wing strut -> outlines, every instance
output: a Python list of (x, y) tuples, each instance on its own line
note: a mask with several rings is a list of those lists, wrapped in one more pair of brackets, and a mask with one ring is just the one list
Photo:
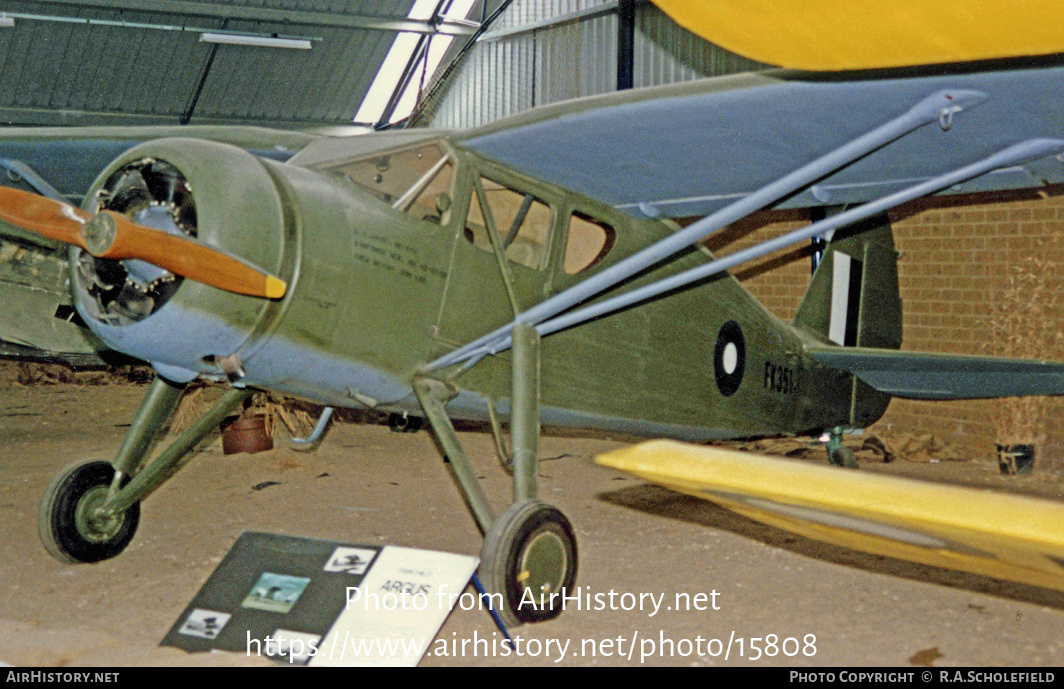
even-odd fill
[(909, 201), (928, 195), (995, 169), (1021, 164), (1059, 153), (1064, 150), (1064, 140), (1052, 139), (1032, 139), (1015, 145), (974, 163), (799, 229), (684, 272), (544, 322), (535, 329), (542, 336), (576, 325), (723, 272), (739, 264), (759, 258), (812, 237), (823, 236), (836, 229), (850, 225)]
[(0, 160), (0, 167), (6, 171), (9, 177), (20, 178), (42, 196), (64, 203), (68, 203), (68, 199), (59, 192), (32, 168), (21, 160), (4, 158)]
[(428, 364), (424, 370), (432, 371), (469, 360), (477, 361), (484, 356), (509, 348), (511, 330), (519, 322), (538, 326), (554, 316), (613, 287), (653, 265), (670, 257), (705, 238), (710, 234), (758, 210), (770, 205), (923, 126), (938, 121), (945, 130), (955, 114), (982, 103), (986, 97), (982, 92), (967, 90), (939, 91), (922, 100), (902, 115), (874, 129), (676, 233), (640, 251), (580, 283), (523, 312), (512, 322)]

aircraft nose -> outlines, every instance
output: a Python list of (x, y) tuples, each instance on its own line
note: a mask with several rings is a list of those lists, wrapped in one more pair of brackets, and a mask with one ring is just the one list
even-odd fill
[(24, 230), (81, 248), (96, 258), (121, 261), (133, 260), (154, 266), (160, 270), (191, 279), (231, 292), (269, 298), (278, 298), (284, 295), (286, 288), (285, 282), (250, 264), (219, 249), (203, 245), (190, 236), (155, 228), (136, 222), (124, 214), (104, 208), (93, 214), (68, 204), (31, 193), (6, 187), (0, 187), (0, 220)]

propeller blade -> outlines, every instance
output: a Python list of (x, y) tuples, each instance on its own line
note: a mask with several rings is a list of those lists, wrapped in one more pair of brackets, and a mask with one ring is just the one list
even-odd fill
[(92, 217), (81, 229), (86, 250), (95, 257), (116, 260), (139, 259), (174, 273), (214, 287), (236, 293), (269, 298), (280, 298), (286, 292), (286, 283), (250, 264), (218, 249), (204, 245), (188, 237), (176, 235), (137, 224), (121, 214), (105, 210)]
[(176, 235), (137, 224), (121, 214), (105, 210), (94, 215), (68, 204), (52, 200), (39, 195), (6, 187), (0, 187), (0, 220), (19, 228), (84, 249), (97, 258), (116, 260), (137, 259), (150, 263), (178, 275), (230, 292), (273, 299), (282, 297), (288, 288), (284, 281), (244, 261), (216, 248), (206, 246), (189, 237)]
[(85, 248), (85, 243), (80, 234), (81, 227), (92, 218), (90, 214), (72, 205), (59, 202), (37, 194), (0, 186), (0, 220), (14, 226), (40, 235), (47, 238)]

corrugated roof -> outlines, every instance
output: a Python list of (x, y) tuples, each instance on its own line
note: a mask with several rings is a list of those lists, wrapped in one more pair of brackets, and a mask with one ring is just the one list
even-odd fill
[[(155, 0), (49, 0), (45, 2), (6, 0), (0, 10), (14, 20), (14, 27), (0, 28), (0, 122), (16, 125), (231, 123), (297, 127), (350, 125), (399, 30), (469, 34), (470, 28), (449, 24), (437, 29), (428, 22), (407, 20), (415, 0), (224, 0), (219, 2)], [(200, 42), (203, 31), (309, 39), (310, 50)]]

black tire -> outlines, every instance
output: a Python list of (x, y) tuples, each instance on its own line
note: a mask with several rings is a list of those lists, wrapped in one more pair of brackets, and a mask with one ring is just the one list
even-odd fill
[(50, 484), (41, 503), (39, 515), (39, 534), (45, 549), (58, 560), (69, 563), (93, 563), (114, 557), (125, 549), (135, 534), (139, 521), (140, 503), (135, 503), (122, 514), (106, 520), (91, 520), (88, 515), (93, 506), (103, 502), (114, 475), (114, 468), (109, 462), (96, 460), (83, 460), (73, 464), (57, 474)]
[(561, 511), (540, 501), (526, 501), (514, 504), (495, 520), (485, 537), (480, 566), (481, 580), (493, 595), (492, 602), (496, 605), (501, 597), (503, 606), (495, 611), (509, 628), (523, 623), (541, 622), (557, 617), (563, 610), (561, 595), (572, 595), (577, 571), (577, 549), (575, 535), (569, 522)]

